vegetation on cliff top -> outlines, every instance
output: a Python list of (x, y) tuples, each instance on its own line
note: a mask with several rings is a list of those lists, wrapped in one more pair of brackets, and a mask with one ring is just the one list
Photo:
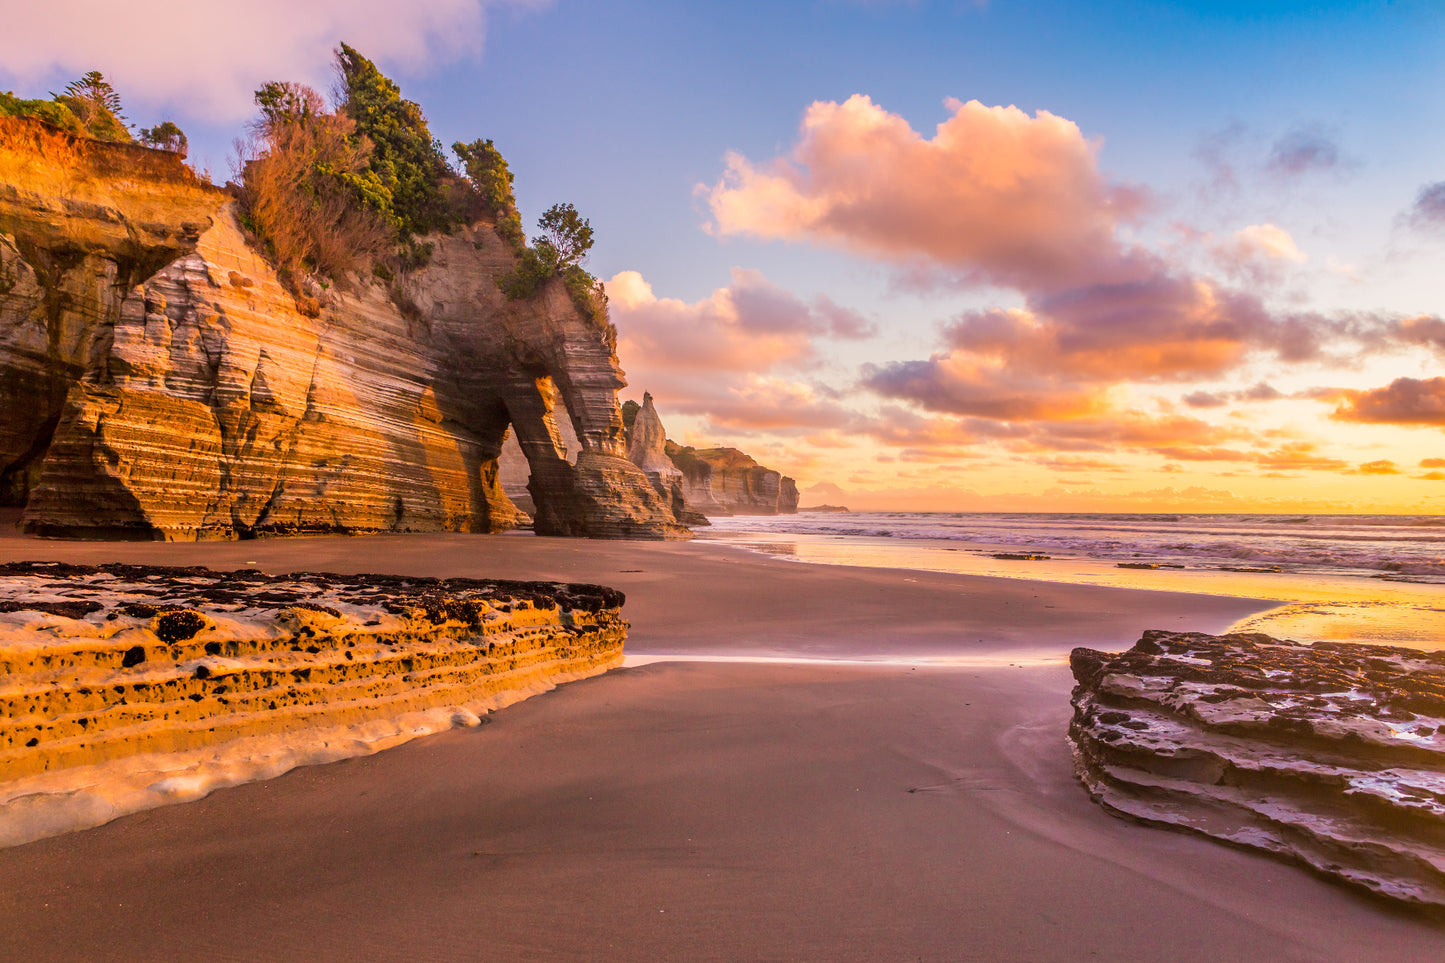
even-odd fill
[[(515, 268), (498, 279), (498, 286), (511, 300), (529, 298), (554, 277), (561, 280), (575, 307), (613, 339), (602, 283), (580, 266), (593, 242), (592, 225), (569, 204), (553, 205), (538, 222), (540, 232), (529, 247), (513, 192), (513, 174), (491, 139), (453, 144), (462, 173), (450, 166), (419, 105), (402, 97), (399, 86), (350, 45), (342, 43), (336, 52), (337, 86), (332, 106), (310, 86), (272, 81), (255, 92), (259, 116), (249, 126), (250, 140), (237, 142), (236, 173), (243, 221), (267, 252), (304, 313), (320, 313), (314, 289), (370, 272), (392, 285), (393, 296), (403, 305), (401, 278), (430, 258), (431, 244), (418, 239), (428, 234), (450, 233), (463, 224), (485, 216), (518, 258)], [(91, 71), (48, 100), (28, 100), (0, 91), (0, 117), (33, 118), (74, 137), (116, 143), (134, 143), (186, 157), (188, 145), (185, 133), (170, 120), (132, 132), (123, 114), (121, 97), (99, 71)]]
[(482, 211), (496, 220), (496, 232), (519, 254), (527, 245), (513, 191), (513, 176), (506, 161), (490, 139), (479, 139), (470, 144), (458, 142), (453, 145), (453, 150), (462, 162), (467, 177), (475, 189)]
[(453, 230), (460, 220), (447, 190), (458, 180), (446, 162), (440, 143), (432, 136), (420, 105), (400, 97), (400, 88), (348, 44), (342, 43), (336, 55), (342, 96), (338, 107), (355, 125), (352, 144), (370, 143), (369, 169), (390, 195), (390, 210), (403, 237)]
[(607, 297), (602, 283), (581, 267), (581, 263), (593, 244), (593, 230), (588, 221), (579, 216), (572, 204), (557, 204), (543, 214), (537, 224), (543, 233), (534, 239), (533, 246), (519, 250), (519, 261), (516, 268), (498, 280), (498, 285), (509, 299), (516, 300), (532, 296), (543, 283), (554, 277), (561, 277), (574, 306), (593, 322), (605, 325)]
[[(612, 336), (602, 284), (579, 265), (594, 242), (592, 227), (570, 204), (554, 205), (539, 221), (540, 233), (529, 248), (513, 193), (513, 174), (491, 139), (452, 145), (464, 173), (458, 174), (448, 163), (419, 105), (403, 98), (399, 87), (358, 51), (343, 42), (337, 52), (338, 84), (333, 108), (310, 87), (273, 81), (255, 93), (261, 117), (251, 125), (252, 141), (241, 146), (237, 165), (245, 220), (266, 247), (305, 311), (312, 307), (299, 285), (307, 274), (335, 281), (368, 268), (382, 280), (394, 283), (430, 257), (431, 245), (418, 239), (430, 233), (450, 233), (463, 223), (486, 216), (517, 257), (516, 268), (497, 280), (500, 288), (511, 300), (532, 297), (550, 278), (560, 278), (578, 310)], [(404, 303), (401, 283), (395, 283), (392, 296)]]
[(124, 116), (120, 97), (101, 72), (92, 70), (66, 86), (64, 90), (48, 99), (23, 99), (10, 92), (0, 92), (0, 117), (34, 118), (71, 134), (110, 142), (131, 143), (137, 140), (145, 146), (186, 156), (187, 140), (181, 129), (172, 122), (165, 121), (152, 128), (141, 128), (138, 138), (133, 136)]
[(255, 93), (260, 116), (251, 129), (263, 149), (243, 164), (239, 196), (248, 226), (264, 241), (283, 282), (292, 289), (304, 314), (319, 313), (319, 303), (301, 292), (300, 281), (307, 273), (336, 278), (364, 269), (375, 258), (390, 252), (398, 222), (391, 210), (391, 195), (369, 166), (369, 145), (355, 138), (355, 124), (346, 115), (328, 111), (319, 93), (301, 84), (269, 83)]

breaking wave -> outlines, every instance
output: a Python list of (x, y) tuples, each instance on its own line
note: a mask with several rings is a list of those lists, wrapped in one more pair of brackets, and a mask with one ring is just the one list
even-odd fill
[(1445, 583), (1445, 516), (1357, 515), (1196, 515), (1184, 514), (904, 513), (896, 512), (771, 516), (740, 516), (712, 519), (718, 534), (744, 533), (803, 534), (820, 536), (916, 539), (1026, 548), (1032, 552), (1197, 568), (1229, 568), (1241, 565), (1308, 574), (1342, 574)]

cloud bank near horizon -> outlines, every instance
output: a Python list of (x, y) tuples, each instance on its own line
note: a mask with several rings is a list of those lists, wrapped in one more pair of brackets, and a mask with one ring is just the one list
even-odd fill
[[(956, 462), (988, 452), (1057, 471), (1083, 471), (1079, 453), (1115, 453), (1156, 471), (1252, 472), (1267, 477), (1296, 477), (1296, 471), (1399, 476), (1389, 458), (1351, 456), (1326, 425), (1343, 422), (1420, 426), (1438, 425), (1441, 391), (1434, 381), (1399, 381), (1380, 389), (1300, 388), (1299, 379), (1352, 369), (1374, 358), (1445, 356), (1445, 321), (1434, 315), (1408, 317), (1381, 311), (1323, 311), (1305, 308), (1302, 282), (1310, 257), (1288, 230), (1266, 219), (1218, 235), (1183, 224), (1169, 224), (1172, 240), (1146, 240), (1162, 216), (1148, 187), (1115, 181), (1097, 163), (1101, 145), (1061, 115), (949, 99), (950, 116), (929, 136), (862, 94), (807, 107), (793, 146), (762, 162), (732, 152), (716, 182), (697, 187), (710, 215), (704, 229), (716, 237), (788, 242), (838, 250), (891, 270), (898, 286), (935, 297), (964, 289), (1016, 292), (1019, 306), (967, 309), (940, 324), (936, 350), (927, 358), (870, 360), (827, 399), (832, 431), (805, 440), (834, 445), (839, 432), (851, 432), (886, 446), (879, 461)], [(1315, 176), (1348, 166), (1332, 136), (1315, 127), (1290, 130), (1273, 144), (1269, 171), (1280, 180)], [(1414, 212), (1417, 222), (1434, 221), (1435, 184), (1422, 190)], [(1293, 418), (1317, 406), (1302, 422), (1286, 423), (1258, 408), (1282, 399)], [(794, 426), (775, 413), (780, 428), (819, 427), (816, 407)], [(1296, 381), (1289, 395), (1262, 381), (1263, 376)], [(711, 416), (707, 400), (691, 397), (688, 411)], [(810, 351), (826, 348), (827, 332), (818, 332)], [(743, 423), (724, 417), (712, 424), (743, 429)]]

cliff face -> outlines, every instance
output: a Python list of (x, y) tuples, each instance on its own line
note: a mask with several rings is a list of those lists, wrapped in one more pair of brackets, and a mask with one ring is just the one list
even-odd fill
[(797, 509), (798, 493), (795, 481), (757, 463), (753, 458), (734, 448), (698, 449), (680, 446), (669, 441), (665, 452), (683, 475), (683, 492), (688, 504), (707, 515), (751, 514), (768, 515), (795, 513)]
[[(494, 281), (513, 266), (514, 255), (487, 222), (432, 239), (433, 257), (389, 291), (368, 279), (355, 279), (349, 291), (314, 289), (320, 316), (306, 316), (247, 240), (228, 197), (200, 184), (172, 155), (76, 140), (23, 121), (0, 125), (0, 411), (0, 504), (25, 506), (25, 528), (38, 534), (181, 539), (320, 532), (505, 530), (524, 519), (497, 482), (497, 456), (511, 427), (528, 462), (537, 533), (597, 537), (687, 537), (664, 499), (628, 459), (616, 391), (624, 385), (609, 329), (580, 315), (557, 279), (526, 301), (507, 302)], [(559, 436), (558, 419), (570, 421), (581, 451), (569, 462)]]

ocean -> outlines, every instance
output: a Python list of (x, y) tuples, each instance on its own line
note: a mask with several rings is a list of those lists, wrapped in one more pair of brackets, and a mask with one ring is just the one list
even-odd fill
[(857, 512), (715, 518), (699, 537), (809, 563), (862, 565), (1237, 596), (1277, 601), (1278, 607), (1229, 627), (1233, 631), (1260, 631), (1301, 641), (1342, 640), (1445, 649), (1445, 515), (1344, 515)]

